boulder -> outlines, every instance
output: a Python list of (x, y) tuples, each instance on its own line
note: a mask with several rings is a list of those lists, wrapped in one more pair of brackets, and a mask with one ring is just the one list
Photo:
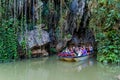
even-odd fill
[(49, 41), (50, 43), (50, 40), (49, 35), (47, 31), (40, 29), (42, 30), (36, 29), (26, 32), (24, 36), (23, 35), (19, 35), (18, 41), (21, 46), (22, 46), (21, 42), (22, 44), (22, 41), (26, 40), (26, 44), (27, 48), (31, 49), (32, 48), (35, 46), (41, 46), (47, 44)]
[(39, 54), (41, 54), (42, 50), (41, 52), (41, 49), (36, 49), (38, 50), (32, 50), (32, 54), (34, 55)]
[(47, 51), (44, 49), (41, 51), (43, 57), (44, 56), (48, 56), (49, 55)]
[(67, 45), (67, 41), (60, 41), (56, 46), (56, 50), (59, 52), (60, 51)]
[(56, 47), (56, 49), (58, 52), (62, 50), (65, 44), (63, 43), (65, 42), (59, 42)]
[(32, 55), (36, 55), (47, 56), (49, 55), (47, 51), (44, 49), (40, 50), (42, 49), (36, 49), (32, 50)]

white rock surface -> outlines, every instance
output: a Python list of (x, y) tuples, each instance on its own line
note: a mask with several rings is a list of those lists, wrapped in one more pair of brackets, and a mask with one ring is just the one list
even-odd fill
[[(24, 36), (25, 36), (27, 44), (25, 45), (29, 48), (31, 48), (35, 46), (40, 46), (45, 44), (49, 42), (50, 42), (50, 40), (48, 32), (44, 30), (35, 29), (30, 31), (28, 31), (27, 34), (26, 32)], [(22, 35), (20, 35), (18, 39), (20, 46), (23, 40), (24, 40)]]

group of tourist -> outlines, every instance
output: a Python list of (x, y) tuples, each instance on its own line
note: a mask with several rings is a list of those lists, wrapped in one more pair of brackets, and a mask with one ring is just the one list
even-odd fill
[(82, 47), (75, 46), (77, 47), (73, 46), (70, 46), (66, 48), (61, 52), (57, 55), (63, 57), (74, 57), (85, 56), (93, 53), (93, 48), (90, 44), (89, 46), (85, 47), (87, 46), (80, 46)]

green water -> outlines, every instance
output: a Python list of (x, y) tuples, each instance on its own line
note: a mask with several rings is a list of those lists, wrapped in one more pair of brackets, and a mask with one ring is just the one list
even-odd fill
[(10, 63), (1, 63), (0, 66), (0, 80), (117, 80), (116, 77), (116, 76), (120, 74), (120, 67), (115, 65), (103, 65), (99, 63), (97, 63), (94, 59), (90, 59), (85, 61), (77, 62), (72, 62), (74, 63), (59, 61), (56, 56), (50, 56), (52, 57), (41, 58), (26, 60), (19, 61)]

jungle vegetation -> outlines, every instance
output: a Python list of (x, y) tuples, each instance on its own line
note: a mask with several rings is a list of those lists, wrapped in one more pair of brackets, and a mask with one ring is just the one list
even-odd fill
[[(79, 25), (79, 27), (77, 27), (78, 31), (72, 31), (74, 30), (70, 27), (66, 30), (71, 30), (66, 33), (63, 34), (64, 31), (62, 27), (61, 27), (64, 22), (64, 19), (66, 19), (66, 15), (68, 18), (71, 14), (68, 17), (67, 14), (67, 11), (71, 10), (70, 9), (70, 5), (73, 0), (19, 0), (0, 0), (0, 47), (0, 61), (3, 62), (14, 60), (16, 60), (20, 58), (19, 51), (19, 46), (18, 37), (19, 33), (25, 35), (24, 34), (26, 30), (27, 31), (32, 30), (35, 25), (43, 23), (46, 24), (46, 29), (50, 29), (51, 27), (48, 25), (54, 25), (54, 28), (57, 36), (57, 40), (61, 40), (65, 38), (63, 37), (69, 37), (73, 36), (74, 33), (79, 34), (84, 34), (84, 31), (80, 31), (82, 30), (88, 28), (86, 29), (91, 29), (94, 34), (95, 38), (95, 42), (97, 42), (97, 46), (96, 44), (97, 50), (97, 59), (99, 62), (112, 63), (119, 63), (120, 61), (120, 1), (118, 0), (84, 0), (82, 1), (87, 1), (85, 7), (87, 4), (87, 7), (83, 15), (85, 17), (80, 18), (81, 21), (79, 21), (79, 19), (74, 20), (73, 23), (73, 24), (69, 24), (73, 22), (72, 21), (68, 21), (68, 25), (72, 25), (75, 23)], [(37, 2), (38, 1), (43, 2), (38, 5), (40, 6), (40, 7), (37, 12), (38, 12), (37, 16), (37, 20), (36, 21), (36, 16), (32, 16), (35, 12), (33, 14), (32, 12), (33, 8)], [(25, 36), (24, 36), (24, 40), (22, 43), (22, 47), (23, 53), (30, 56), (31, 54), (29, 50), (27, 49), (26, 45), (26, 41)], [(47, 15), (50, 13), (50, 10), (55, 10), (55, 13), (57, 13), (56, 17), (54, 17), (55, 21), (54, 19), (55, 24), (51, 24), (54, 22), (49, 22), (48, 19), (53, 19)], [(88, 24), (83, 24), (85, 21), (86, 15), (87, 17), (90, 12), (90, 15), (88, 19), (86, 19), (90, 22), (86, 22)], [(84, 26), (86, 26), (81, 28), (80, 24), (81, 25)], [(42, 3), (43, 3), (42, 9), (41, 7)], [(73, 19), (71, 18), (67, 19), (69, 20)], [(30, 14), (28, 13), (29, 11), (30, 13)]]

